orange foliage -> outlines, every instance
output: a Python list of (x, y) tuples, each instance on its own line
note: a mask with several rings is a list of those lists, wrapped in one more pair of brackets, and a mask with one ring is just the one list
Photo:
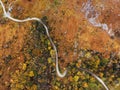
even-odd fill
[[(77, 55), (74, 56), (74, 44), (76, 40), (78, 42), (78, 46), (77, 48), (78, 50), (82, 48), (82, 49), (86, 49), (95, 50), (103, 53), (107, 53), (108, 56), (111, 51), (115, 52), (119, 52), (118, 51), (120, 47), (119, 43), (115, 40), (117, 39), (111, 39), (109, 35), (104, 31), (100, 28), (97, 28), (93, 26), (88, 22), (84, 16), (84, 14), (80, 12), (81, 7), (83, 2), (85, 2), (86, 1), (71, 0), (70, 1), (66, 1), (62, 2), (63, 3), (56, 7), (58, 9), (53, 9), (48, 12), (53, 14), (51, 14), (47, 15), (49, 20), (49, 24), (52, 30), (52, 36), (57, 40), (58, 46), (59, 56), (66, 61), (72, 61), (78, 59), (76, 58), (75, 58)], [(108, 20), (113, 22), (113, 25), (117, 18), (119, 22), (119, 20), (117, 16), (116, 15), (116, 19), (108, 18), (111, 20)], [(107, 17), (103, 16), (99, 18), (102, 21)], [(99, 4), (99, 2), (97, 1), (93, 4)], [(105, 23), (109, 24), (106, 19), (106, 21)], [(112, 14), (109, 16), (113, 17)], [(99, 8), (96, 9), (100, 10)], [(118, 21), (117, 23), (119, 23)]]

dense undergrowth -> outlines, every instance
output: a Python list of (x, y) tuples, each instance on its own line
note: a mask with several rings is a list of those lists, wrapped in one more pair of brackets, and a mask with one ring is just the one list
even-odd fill
[(62, 78), (60, 78), (56, 76), (55, 67), (54, 52), (50, 44), (50, 43), (45, 34), (44, 29), (40, 23), (36, 22), (34, 22), (30, 28), (31, 30), (31, 34), (29, 35), (33, 38), (31, 40), (27, 40), (26, 43), (25, 48), (24, 46), (23, 50), (25, 53), (25, 62), (23, 63), (19, 63), (18, 68), (19, 69), (14, 72), (11, 72), (11, 76), (10, 85), (11, 90), (21, 90), (25, 89), (30, 90), (73, 90), (102, 90), (104, 89), (100, 83), (93, 77), (87, 73), (84, 73), (86, 72), (80, 70), (80, 67), (89, 69), (89, 70), (93, 72), (97, 75), (108, 85), (112, 85), (114, 86), (120, 84), (120, 81), (118, 77), (120, 77), (119, 73), (119, 68), (117, 67), (119, 62), (119, 58), (116, 56), (112, 56), (112, 54), (110, 58), (104, 58), (101, 53), (91, 50), (87, 50), (83, 49), (79, 50), (80, 55), (78, 59), (76, 61), (68, 63), (67, 68), (68, 66), (68, 72), (66, 77)]

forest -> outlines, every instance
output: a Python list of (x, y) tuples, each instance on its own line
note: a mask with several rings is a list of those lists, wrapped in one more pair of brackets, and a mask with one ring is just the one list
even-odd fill
[(120, 0), (0, 0), (0, 90), (120, 90)]

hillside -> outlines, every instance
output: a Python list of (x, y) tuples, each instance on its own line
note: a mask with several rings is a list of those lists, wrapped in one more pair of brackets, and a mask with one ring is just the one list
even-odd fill
[(1, 0), (5, 6), (7, 12), (11, 7), (10, 16), (19, 19), (23, 19), (35, 17), (41, 19), (48, 29), (51, 37), (56, 47), (57, 47), (59, 63), (60, 71), (63, 72), (67, 70), (67, 75), (63, 78), (58, 77), (56, 73), (56, 65), (55, 52), (53, 46), (49, 40), (44, 27), (40, 22), (33, 20), (21, 23), (13, 21), (8, 18), (7, 19), (4, 15), (3, 9), (0, 5), (0, 90), (94, 90), (103, 90), (104, 88), (94, 77), (87, 73), (81, 70), (80, 68), (83, 68), (92, 72), (103, 80), (108, 87), (112, 90), (119, 90), (120, 84), (120, 23), (120, 0)]

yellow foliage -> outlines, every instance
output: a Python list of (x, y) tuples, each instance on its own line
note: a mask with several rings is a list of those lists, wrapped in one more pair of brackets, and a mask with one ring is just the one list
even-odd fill
[(79, 71), (78, 70), (77, 75), (81, 75), (81, 72)]
[(78, 82), (77, 81), (79, 80), (79, 76), (74, 76), (74, 81)]
[(79, 62), (78, 64), (77, 62), (76, 65), (79, 69), (80, 65)]
[(98, 59), (97, 61), (96, 59), (95, 68), (98, 68), (99, 63), (100, 65), (100, 60)]
[(86, 53), (85, 57), (90, 58), (91, 56), (90, 52)]
[(88, 85), (85, 81), (85, 83), (83, 83), (83, 87), (86, 88), (88, 87)]
[(47, 67), (45, 66), (43, 66), (44, 71)]
[(73, 79), (71, 75), (69, 78), (69, 81), (73, 81)]
[(104, 74), (103, 73), (99, 73), (99, 76), (102, 77), (103, 77)]
[(21, 73), (19, 72), (21, 71), (17, 70), (14, 72), (18, 75)]
[(55, 52), (54, 50), (50, 50), (50, 54), (52, 58), (53, 56), (54, 58)]
[(48, 63), (51, 63), (52, 61), (52, 59), (50, 58), (48, 58)]
[(33, 77), (34, 76), (34, 72), (32, 71), (30, 71), (29, 74), (30, 77)]
[(51, 46), (49, 46), (48, 49), (49, 51), (51, 48)]
[(90, 80), (91, 82), (95, 82), (96, 81), (94, 77), (91, 77)]
[(67, 9), (65, 15), (69, 17), (70, 16), (74, 14), (74, 11), (72, 10)]
[(22, 69), (25, 70), (26, 70), (27, 65), (24, 63)]
[(23, 89), (25, 87), (23, 85), (18, 83), (17, 85), (16, 83), (16, 88)]
[(31, 85), (33, 86), (29, 89), (32, 90), (37, 90), (37, 85), (33, 84), (35, 85)]
[(59, 89), (56, 85), (55, 88), (54, 86), (55, 90), (59, 90)]

